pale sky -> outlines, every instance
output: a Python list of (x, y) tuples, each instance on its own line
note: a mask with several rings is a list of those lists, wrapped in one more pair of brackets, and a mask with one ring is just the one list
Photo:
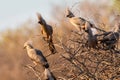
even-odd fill
[(4, 30), (8, 28), (16, 28), (16, 26), (26, 21), (30, 18), (35, 18), (36, 16), (36, 12), (40, 12), (45, 19), (49, 20), (51, 18), (50, 15), (51, 15), (50, 13), (52, 9), (52, 7), (55, 3), (55, 5), (68, 7), (69, 5), (69, 7), (75, 3), (80, 1), (82, 0), (0, 0), (0, 31)]

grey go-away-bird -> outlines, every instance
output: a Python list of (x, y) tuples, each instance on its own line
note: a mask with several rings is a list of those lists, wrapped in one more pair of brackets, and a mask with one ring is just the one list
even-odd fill
[(49, 46), (49, 48), (52, 54), (53, 54), (57, 53), (56, 49), (54, 45), (52, 37), (53, 31), (53, 30), (52, 26), (48, 25), (41, 15), (42, 14), (37, 13), (37, 16), (39, 21), (38, 22), (41, 26), (41, 32), (44, 40), (48, 42)]
[[(104, 39), (100, 40), (102, 44), (103, 43), (106, 44), (108, 47), (114, 49), (116, 44), (118, 43), (120, 35), (120, 23), (115, 23), (114, 27), (112, 31), (108, 32), (107, 33), (103, 38)], [(118, 48), (118, 45), (117, 46)]]
[[(70, 23), (74, 26), (75, 26), (76, 29), (81, 31), (82, 28), (84, 28), (86, 22), (90, 22), (85, 19), (81, 17), (76, 17), (67, 7), (65, 14), (66, 17), (68, 17)], [(91, 26), (95, 28), (93, 29), (96, 29), (100, 31), (105, 32), (105, 31), (98, 28), (93, 24), (91, 24), (95, 26)]]
[(82, 27), (85, 23), (87, 21), (83, 18), (79, 17), (75, 17), (75, 15), (67, 8), (65, 13), (66, 17), (68, 17), (70, 23), (74, 26), (76, 26), (74, 27), (78, 30), (81, 30), (81, 25)]
[(37, 16), (39, 21), (38, 22), (41, 26), (41, 32), (44, 39), (45, 40), (47, 41), (52, 40), (53, 29), (52, 26), (48, 25), (39, 12), (38, 14), (37, 12)]
[(92, 24), (88, 21), (83, 18), (79, 17), (75, 17), (75, 16), (67, 7), (66, 12), (66, 17), (68, 17), (70, 22), (79, 30), (83, 29), (86, 33), (87, 31), (88, 37), (88, 45), (91, 49), (92, 46), (92, 48), (96, 48), (97, 44), (97, 36), (96, 38), (97, 31), (93, 26), (93, 24)]
[(51, 73), (49, 69), (49, 65), (47, 60), (44, 56), (40, 50), (34, 48), (31, 43), (32, 42), (28, 41), (24, 43), (24, 49), (28, 50), (27, 51), (27, 53), (28, 55), (35, 65), (34, 67), (39, 64), (40, 65), (45, 69), (44, 71), (44, 75), (46, 80), (55, 80), (55, 78), (52, 73)]
[(89, 22), (87, 20), (85, 23), (85, 26), (81, 28), (84, 29), (85, 33), (86, 31), (88, 35), (88, 46), (91, 48), (96, 48), (98, 42), (97, 38), (96, 34), (97, 36), (97, 30), (91, 26), (93, 26), (94, 25)]

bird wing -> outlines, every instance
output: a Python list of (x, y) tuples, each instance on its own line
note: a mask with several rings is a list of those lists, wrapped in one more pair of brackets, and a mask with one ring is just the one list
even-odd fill
[(54, 34), (53, 33), (53, 29), (52, 26), (48, 25), (47, 26), (47, 30), (48, 30), (50, 35)]
[(71, 21), (77, 25), (84, 25), (82, 24), (86, 21), (82, 18), (80, 17), (74, 17), (70, 19), (72, 20)]
[(103, 40), (105, 41), (114, 42), (114, 43), (118, 41), (119, 39), (119, 33), (115, 32), (117, 33), (111, 33), (104, 37)]
[(36, 54), (39, 58), (41, 60), (45, 62), (47, 62), (46, 58), (44, 56), (40, 50), (35, 49), (36, 53)]
[(111, 36), (111, 40), (118, 40), (119, 38), (119, 33), (118, 32), (114, 32)]
[(46, 58), (44, 56), (40, 50), (35, 49), (37, 57), (38, 59), (39, 57), (39, 60), (40, 64), (41, 64), (47, 68), (48, 66), (49, 68), (49, 65)]
[(91, 28), (92, 32), (93, 36), (94, 35), (98, 34), (97, 30), (95, 28)]

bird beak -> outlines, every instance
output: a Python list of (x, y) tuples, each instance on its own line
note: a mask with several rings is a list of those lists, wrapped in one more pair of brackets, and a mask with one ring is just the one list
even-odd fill
[(69, 17), (69, 15), (66, 15), (66, 17)]

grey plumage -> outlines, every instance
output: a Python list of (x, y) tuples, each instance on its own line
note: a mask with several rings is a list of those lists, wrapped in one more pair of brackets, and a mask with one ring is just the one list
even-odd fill
[(76, 29), (81, 30), (81, 25), (82, 27), (85, 23), (87, 21), (83, 18), (79, 17), (75, 17), (75, 16), (67, 7), (66, 12), (66, 17), (70, 18), (69, 19), (69, 21), (74, 27), (75, 25)]
[(112, 31), (106, 33), (109, 33), (105, 35), (101, 41), (100, 39), (101, 43), (102, 43), (108, 46), (109, 47), (114, 49), (116, 44), (118, 43), (120, 34), (120, 23), (116, 23)]
[(41, 14), (37, 13), (37, 16), (39, 21), (38, 22), (41, 26), (41, 32), (46, 41), (48, 40), (52, 40), (52, 36), (53, 32), (52, 26), (48, 25), (44, 19), (42, 18)]
[(101, 39), (103, 40), (101, 41), (107, 45), (113, 44), (117, 42), (119, 39), (119, 34), (116, 32), (109, 32), (111, 33), (103, 37), (105, 38)]
[(75, 17), (75, 15), (68, 9), (70, 8), (67, 8), (65, 14), (66, 12), (66, 17), (73, 18), (71, 17)]
[(34, 48), (30, 42), (28, 41), (24, 43), (24, 47), (27, 51), (27, 53), (30, 58), (33, 62), (34, 64), (35, 62), (35, 66), (36, 65), (40, 64), (44, 69), (44, 72), (45, 80), (56, 80), (56, 78), (55, 77), (49, 69), (49, 65), (47, 60), (44, 56), (40, 50)]
[(31, 43), (27, 42), (25, 44), (24, 42), (24, 47), (27, 51), (27, 53), (30, 58), (35, 64), (35, 65), (39, 64), (43, 66), (45, 68), (49, 68), (49, 65), (46, 59), (40, 50), (36, 49), (35, 50)]
[(97, 35), (96, 37), (97, 31), (95, 28), (93, 28), (91, 23), (86, 21), (85, 25), (83, 29), (85, 30), (86, 33), (87, 31), (88, 37), (88, 46), (94, 48), (96, 48), (98, 40), (97, 39)]
[(66, 17), (68, 17), (70, 22), (79, 30), (83, 29), (86, 33), (87, 31), (88, 37), (88, 46), (91, 47), (95, 48), (97, 44), (97, 36), (96, 38), (97, 31), (94, 27), (93, 29), (93, 24), (92, 24), (83, 18), (79, 17), (75, 17), (75, 15), (68, 9), (66, 9)]
[(53, 31), (53, 30), (52, 26), (48, 25), (44, 19), (42, 18), (41, 14), (37, 13), (37, 16), (39, 21), (38, 22), (41, 26), (41, 32), (45, 41), (47, 41), (49, 45), (49, 49), (53, 55), (54, 54), (57, 53), (57, 52), (54, 45), (52, 37)]

